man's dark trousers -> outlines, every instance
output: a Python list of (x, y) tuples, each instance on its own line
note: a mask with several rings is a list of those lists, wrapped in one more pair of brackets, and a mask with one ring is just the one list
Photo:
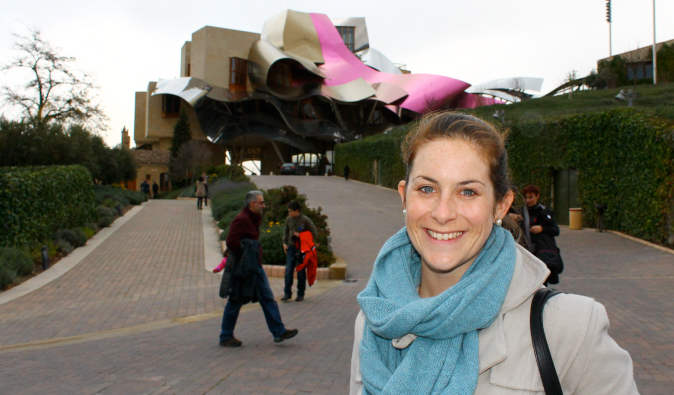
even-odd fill
[[(281, 318), (277, 302), (274, 299), (273, 293), (264, 270), (260, 265), (256, 278), (258, 290), (260, 297), (260, 302), (267, 324), (269, 330), (275, 338), (281, 337), (285, 333), (286, 329), (283, 324)], [(234, 330), (242, 304), (228, 300), (224, 311), (221, 329), (220, 342), (225, 341), (233, 337)]]
[[(297, 263), (295, 260), (295, 255), (297, 251), (296, 247), (290, 246), (287, 251), (287, 256), (285, 272), (285, 281), (284, 294), (287, 296), (292, 296), (293, 276)], [(298, 291), (297, 296), (304, 296), (306, 287), (306, 268), (298, 272), (297, 273), (298, 287)]]

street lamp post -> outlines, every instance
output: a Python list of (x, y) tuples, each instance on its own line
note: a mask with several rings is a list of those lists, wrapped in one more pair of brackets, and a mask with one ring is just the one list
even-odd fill
[(606, 21), (608, 22), (609, 26), (609, 42), (610, 56), (612, 56), (612, 39), (611, 24), (612, 20), (611, 15), (611, 0), (606, 0)]
[(655, 0), (653, 0), (653, 85), (657, 84), (658, 82), (658, 51), (656, 51), (655, 46), (656, 41), (655, 40)]

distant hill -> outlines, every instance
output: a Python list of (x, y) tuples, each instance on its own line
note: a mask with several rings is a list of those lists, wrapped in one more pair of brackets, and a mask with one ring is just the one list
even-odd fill
[(504, 110), (507, 125), (539, 117), (545, 120), (570, 115), (607, 110), (622, 107), (627, 107), (627, 102), (613, 98), (622, 90), (632, 89), (638, 95), (634, 102), (634, 108), (664, 118), (674, 120), (674, 83), (667, 83), (655, 85), (631, 85), (612, 89), (598, 90), (574, 91), (570, 100), (567, 94), (550, 97), (538, 98), (512, 104), (480, 107), (464, 111), (492, 121), (499, 122), (493, 115), (496, 110)]

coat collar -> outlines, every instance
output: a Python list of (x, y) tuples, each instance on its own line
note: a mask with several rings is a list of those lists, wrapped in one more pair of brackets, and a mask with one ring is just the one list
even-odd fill
[(544, 283), (550, 273), (546, 266), (521, 246), (517, 245), (517, 254), (515, 268), (510, 286), (507, 293), (501, 310), (494, 323), (480, 332), (479, 336), (480, 348), (479, 346), (480, 374), (507, 359), (507, 352), (503, 322), (505, 314), (519, 306), (531, 297)]

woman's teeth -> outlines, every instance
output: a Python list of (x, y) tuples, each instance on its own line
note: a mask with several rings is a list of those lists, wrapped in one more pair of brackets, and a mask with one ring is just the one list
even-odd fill
[(450, 240), (455, 238), (458, 237), (464, 233), (465, 232), (442, 233), (438, 233), (427, 229), (427, 233), (432, 237), (438, 240)]

